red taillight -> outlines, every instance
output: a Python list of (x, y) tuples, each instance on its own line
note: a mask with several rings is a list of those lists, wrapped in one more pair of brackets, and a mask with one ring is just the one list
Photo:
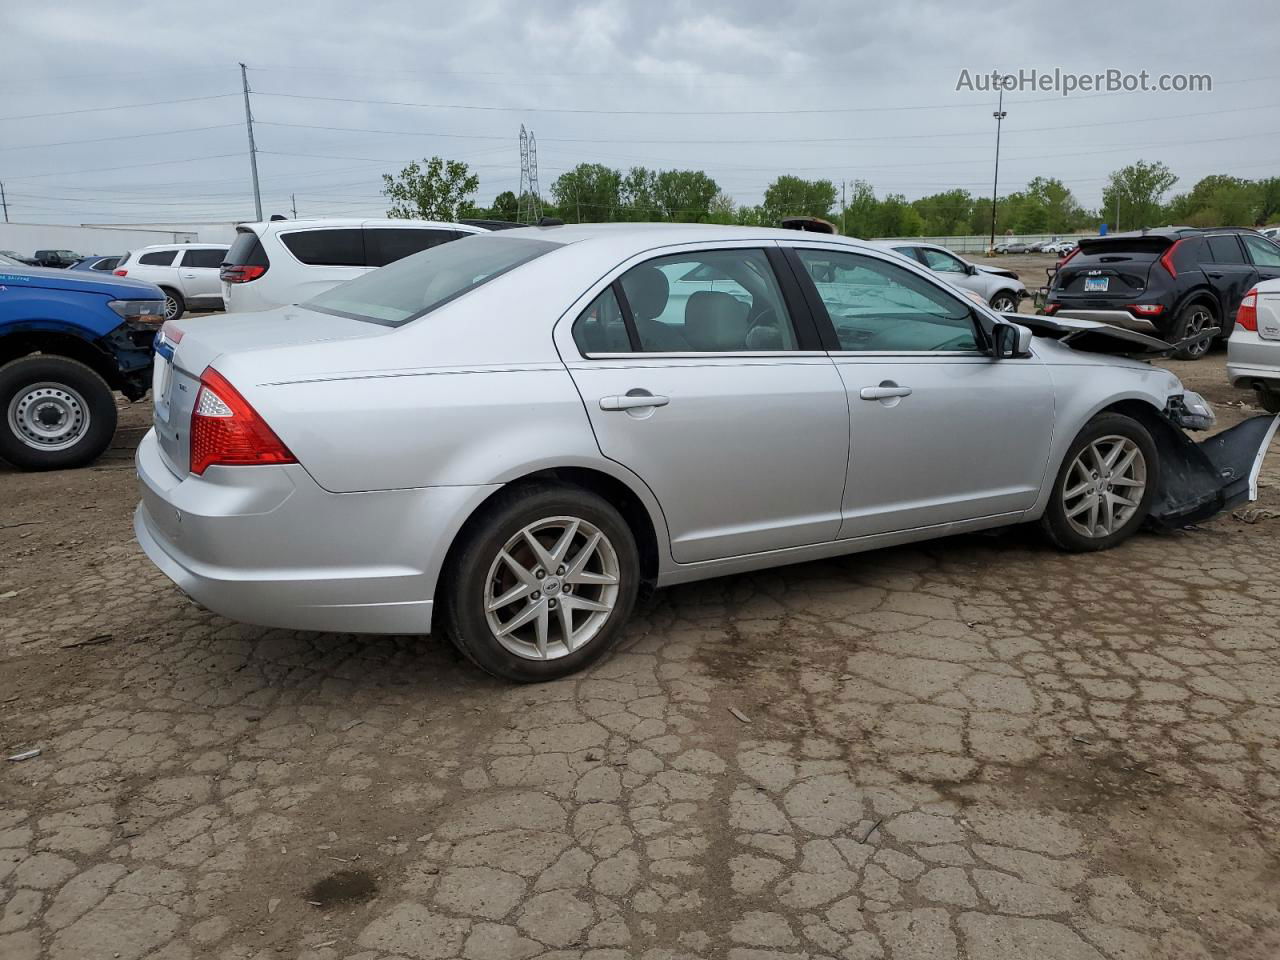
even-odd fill
[(160, 333), (163, 338), (170, 343), (176, 345), (181, 342), (184, 335), (184, 331), (175, 325), (173, 321), (165, 321), (162, 326)]
[(1177, 279), (1177, 272), (1173, 262), (1173, 255), (1176, 250), (1183, 240), (1179, 239), (1165, 251), (1159, 259), (1159, 263), (1169, 274), (1172, 278)]
[(263, 266), (253, 265), (223, 265), (220, 270), (220, 280), (229, 283), (247, 283), (264, 275), (267, 268)]
[(1243, 298), (1238, 309), (1235, 322), (1239, 326), (1248, 331), (1257, 332), (1257, 289), (1253, 287)]
[(1163, 304), (1131, 304), (1126, 307), (1133, 314), (1140, 316), (1153, 316), (1160, 315), (1164, 310)]
[(1044, 314), (1052, 316), (1062, 305), (1058, 303), (1046, 303), (1043, 308)]
[(212, 367), (207, 367), (201, 377), (201, 384), (195, 400), (190, 433), (190, 471), (201, 476), (210, 465), (259, 465), (297, 463), (296, 459), (274, 432), (233, 386)]
[(117, 269), (113, 272), (115, 276), (126, 277), (128, 272), (127, 269)]

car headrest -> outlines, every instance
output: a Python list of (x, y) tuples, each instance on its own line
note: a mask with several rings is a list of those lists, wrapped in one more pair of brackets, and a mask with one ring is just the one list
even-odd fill
[(652, 319), (661, 315), (666, 308), (669, 295), (669, 283), (665, 274), (657, 268), (650, 265), (642, 265), (631, 270), (622, 277), (622, 285), (635, 319), (639, 320)]
[(690, 295), (685, 311), (685, 337), (694, 349), (704, 351), (744, 350), (749, 325), (748, 306), (726, 292), (699, 291)]

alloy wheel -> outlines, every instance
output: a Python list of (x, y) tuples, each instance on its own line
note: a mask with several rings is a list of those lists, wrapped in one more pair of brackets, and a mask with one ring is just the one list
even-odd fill
[(992, 309), (1000, 313), (1012, 313), (1017, 312), (1017, 304), (1012, 297), (1005, 295), (999, 295), (992, 302)]
[(8, 424), (11, 432), (27, 446), (43, 452), (56, 452), (72, 447), (84, 437), (90, 426), (89, 406), (79, 392), (64, 384), (49, 382), (40, 382), (29, 386), (13, 397), (8, 407)]
[(1066, 475), (1061, 495), (1066, 520), (1077, 533), (1089, 538), (1100, 538), (1112, 535), (1129, 522), (1141, 505), (1147, 484), (1147, 465), (1141, 449), (1132, 439), (1116, 434), (1095, 439), (1077, 455)]
[(571, 516), (548, 517), (526, 525), (507, 541), (494, 559), (485, 581), (483, 600), (487, 624), (500, 644), (514, 655), (531, 660), (559, 659), (579, 650), (599, 633), (615, 608), (619, 594), (620, 570), (617, 551), (604, 533), (589, 521)]
[[(1183, 339), (1192, 337), (1214, 324), (1209, 312), (1203, 307), (1194, 308), (1188, 318)], [(1211, 338), (1205, 338), (1188, 345), (1186, 349), (1189, 354), (1194, 357), (1199, 357), (1208, 352), (1211, 344)]]

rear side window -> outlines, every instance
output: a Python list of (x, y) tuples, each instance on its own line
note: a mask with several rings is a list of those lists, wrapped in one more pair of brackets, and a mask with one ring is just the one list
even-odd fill
[(1214, 262), (1226, 264), (1246, 262), (1243, 251), (1237, 238), (1233, 235), (1209, 236), (1206, 241), (1211, 252)]
[(482, 234), (434, 247), (337, 286), (306, 302), (304, 306), (317, 311), (395, 327), (416, 319), (500, 276), (563, 245), (552, 241), (506, 237), (500, 234)]
[(614, 353), (631, 353), (632, 349), (624, 318), (614, 288), (610, 286), (603, 291), (576, 320), (572, 331), (575, 343), (583, 355)]
[(184, 252), (182, 264), (187, 267), (198, 268), (218, 268), (227, 256), (226, 251), (218, 249), (189, 249)]
[(364, 232), (366, 263), (372, 267), (380, 267), (403, 258), (457, 238), (459, 234), (452, 230), (433, 228), (366, 228)]
[(280, 238), (285, 247), (301, 262), (308, 265), (325, 266), (366, 266), (363, 231), (357, 227), (299, 231), (281, 234)]
[(142, 265), (171, 266), (174, 262), (177, 251), (173, 250), (155, 251), (143, 254), (138, 257), (137, 264)]

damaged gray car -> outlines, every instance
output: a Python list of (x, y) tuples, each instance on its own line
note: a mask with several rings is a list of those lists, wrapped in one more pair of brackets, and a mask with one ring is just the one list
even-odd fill
[(134, 520), (138, 540), (155, 564), (196, 600), (233, 619), (291, 628), (411, 634), (442, 630), (481, 668), (521, 682), (564, 676), (601, 656), (617, 638), (641, 587), (662, 586), (1011, 524), (1036, 521), (1065, 550), (1113, 547), (1148, 522), (1170, 527), (1193, 522), (1250, 497), (1274, 421), (1256, 419), (1196, 444), (1184, 432), (1212, 426), (1212, 411), (1170, 372), (1143, 361), (1171, 345), (1099, 324), (996, 314), (917, 264), (873, 245), (822, 233), (699, 225), (579, 225), (517, 229), (468, 237), (406, 258), (302, 303), (258, 314), (168, 322), (156, 342), (155, 423), (136, 453), (142, 500)]

